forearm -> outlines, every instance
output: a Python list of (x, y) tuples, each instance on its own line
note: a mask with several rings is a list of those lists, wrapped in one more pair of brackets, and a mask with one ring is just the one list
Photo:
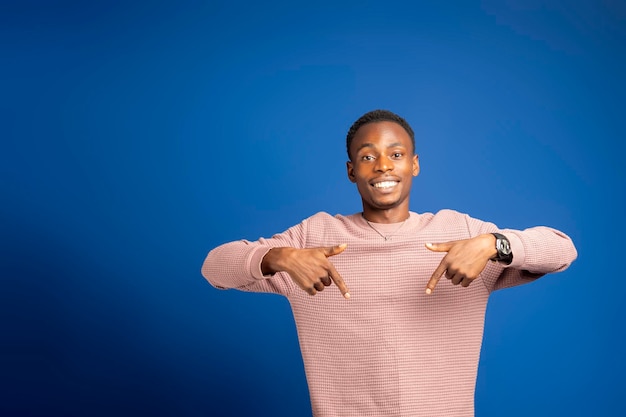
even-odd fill
[(538, 226), (522, 230), (508, 229), (500, 229), (494, 224), (465, 216), (471, 237), (487, 233), (499, 233), (507, 237), (510, 243), (513, 257), (507, 268), (530, 272), (534, 274), (544, 274), (563, 271), (577, 258), (577, 251), (570, 237), (558, 230), (543, 226)]
[(260, 267), (262, 258), (272, 248), (269, 246), (263, 246), (243, 240), (227, 243), (217, 247), (209, 252), (202, 266), (202, 274), (210, 284), (220, 289), (231, 288), (243, 288), (266, 278)]
[[(287, 294), (292, 290), (293, 285), (287, 274), (276, 273), (284, 270), (279, 262), (282, 257), (280, 249), (295, 247), (302, 247), (305, 234), (304, 229), (306, 221), (270, 238), (261, 238), (256, 241), (241, 240), (227, 243), (217, 247), (208, 253), (202, 267), (202, 274), (214, 287), (222, 289), (233, 288), (248, 291)], [(265, 258), (270, 251), (272, 256)]]
[(564, 271), (577, 258), (577, 251), (570, 237), (562, 232), (548, 227), (538, 226), (521, 231), (504, 229), (500, 232), (510, 240), (513, 256), (513, 260), (510, 267), (518, 269), (522, 269), (534, 273), (541, 274)]

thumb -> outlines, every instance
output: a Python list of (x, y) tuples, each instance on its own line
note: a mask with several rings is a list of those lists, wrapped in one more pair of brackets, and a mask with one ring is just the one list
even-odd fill
[(452, 242), (447, 242), (443, 243), (426, 243), (426, 248), (434, 252), (446, 252), (450, 250), (452, 246)]
[(324, 251), (325, 256), (328, 257), (333, 256), (339, 254), (345, 250), (347, 246), (347, 244), (344, 244), (346, 243), (334, 246), (325, 248)]

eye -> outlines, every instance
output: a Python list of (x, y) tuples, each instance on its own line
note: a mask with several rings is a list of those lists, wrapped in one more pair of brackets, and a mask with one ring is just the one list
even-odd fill
[(394, 152), (391, 157), (394, 159), (399, 159), (403, 157), (405, 155), (401, 152)]
[(365, 155), (361, 157), (361, 160), (366, 161), (373, 161), (375, 159), (374, 156), (370, 155)]

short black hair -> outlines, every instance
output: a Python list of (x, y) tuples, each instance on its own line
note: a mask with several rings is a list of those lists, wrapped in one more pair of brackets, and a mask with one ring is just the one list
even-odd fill
[(354, 122), (348, 131), (346, 139), (346, 147), (349, 161), (351, 160), (350, 151), (350, 147), (353, 139), (357, 131), (366, 124), (387, 121), (396, 123), (402, 127), (408, 134), (410, 136), (413, 148), (413, 152), (415, 152), (415, 144), (414, 133), (408, 122), (400, 116), (388, 110), (377, 109), (366, 113)]

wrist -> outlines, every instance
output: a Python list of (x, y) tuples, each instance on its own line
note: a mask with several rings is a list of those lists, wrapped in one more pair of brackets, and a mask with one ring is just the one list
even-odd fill
[(499, 233), (491, 233), (494, 237), (495, 241), (495, 249), (496, 253), (495, 256), (491, 258), (491, 260), (502, 263), (508, 265), (512, 262), (513, 256), (510, 242), (507, 237)]
[(261, 264), (261, 268), (262, 274), (266, 276), (276, 274), (274, 273), (279, 272), (277, 265), (280, 257), (279, 253), (282, 248), (271, 248), (265, 255), (262, 259)]
[(490, 260), (493, 260), (496, 256), (497, 258), (498, 252), (496, 246), (496, 236), (495, 236), (491, 233), (481, 235), (484, 241), (485, 252)]
[(267, 252), (263, 258), (261, 262), (261, 270), (264, 275), (271, 275), (285, 270), (282, 261), (285, 257), (287, 251), (293, 249), (288, 247), (274, 247)]

